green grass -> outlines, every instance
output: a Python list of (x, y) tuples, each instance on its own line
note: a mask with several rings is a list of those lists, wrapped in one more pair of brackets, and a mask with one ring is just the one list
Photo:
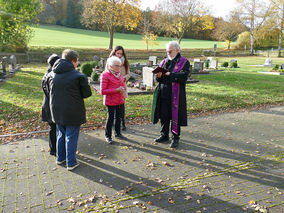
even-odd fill
[[(265, 62), (265, 57), (237, 57), (240, 68), (228, 68), (210, 75), (193, 75), (193, 78), (201, 80), (196, 84), (187, 84), (187, 105), (189, 113), (203, 112), (221, 109), (232, 109), (243, 108), (265, 104), (284, 103), (284, 76), (276, 76), (257, 73), (257, 71), (267, 71), (271, 69), (267, 67), (250, 67), (249, 64), (261, 64)], [(28, 64), (12, 78), (6, 81), (6, 83), (0, 87), (0, 135), (4, 134), (46, 129), (47, 127), (45, 123), (41, 122), (41, 104), (42, 100), (41, 79), (46, 70), (46, 64)], [(126, 110), (127, 122), (134, 123), (138, 123), (149, 119), (152, 100), (152, 95), (138, 95), (129, 97), (126, 101)], [(93, 97), (86, 99), (87, 117), (87, 125), (98, 127), (103, 126), (106, 116), (106, 110), (102, 103), (102, 96), (93, 91)], [(273, 64), (279, 64), (284, 63), (282, 59), (273, 58)], [(224, 61), (230, 61), (230, 58), (219, 58), (219, 64)]]
[[(34, 31), (34, 35), (29, 44), (29, 46), (52, 47), (59, 47), (82, 48), (108, 48), (109, 44), (109, 34), (106, 32), (102, 32), (87, 30), (70, 28), (57, 26), (42, 25), (36, 28), (32, 28)], [(115, 33), (114, 38), (114, 46), (118, 45), (122, 45), (127, 49), (146, 49), (146, 44), (142, 40), (142, 35), (131, 34)], [(225, 47), (224, 42), (210, 41), (199, 40), (189, 39), (183, 39), (181, 43), (182, 48), (208, 48), (213, 49), (215, 43), (219, 48)], [(160, 37), (156, 41), (160, 44), (152, 48), (154, 49), (164, 49), (167, 42), (172, 40), (174, 40), (170, 38)], [(149, 47), (150, 49), (153, 47)]]

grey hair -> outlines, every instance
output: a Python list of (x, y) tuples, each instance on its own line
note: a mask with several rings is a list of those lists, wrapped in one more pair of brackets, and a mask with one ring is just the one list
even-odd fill
[(116, 56), (112, 56), (107, 59), (106, 68), (109, 66), (113, 66), (116, 64), (114, 63), (119, 63), (121, 65), (122, 64), (121, 60), (117, 57)]
[(176, 41), (171, 41), (167, 43), (166, 46), (167, 50), (169, 47), (172, 47), (177, 50), (178, 50), (179, 53), (180, 51), (180, 46), (178, 42)]

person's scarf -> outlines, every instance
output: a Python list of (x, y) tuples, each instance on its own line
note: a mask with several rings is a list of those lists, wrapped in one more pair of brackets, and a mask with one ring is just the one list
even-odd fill
[(109, 69), (112, 74), (118, 79), (120, 78), (120, 72), (115, 72)]

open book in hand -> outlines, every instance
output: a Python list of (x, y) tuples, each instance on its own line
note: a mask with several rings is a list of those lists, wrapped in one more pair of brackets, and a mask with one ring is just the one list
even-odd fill
[(160, 67), (158, 67), (151, 72), (155, 74), (156, 74), (160, 72), (162, 72), (163, 76), (166, 72), (170, 72), (168, 70)]

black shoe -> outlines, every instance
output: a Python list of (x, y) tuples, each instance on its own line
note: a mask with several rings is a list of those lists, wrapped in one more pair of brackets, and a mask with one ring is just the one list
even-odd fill
[(168, 141), (169, 139), (169, 137), (168, 136), (164, 136), (162, 135), (160, 136), (154, 140), (154, 141), (158, 143), (162, 143)]
[(108, 137), (105, 138), (105, 139), (108, 144), (112, 144), (113, 142), (112, 138)]
[(125, 124), (122, 124), (121, 130), (125, 131), (126, 129), (126, 128)]
[(171, 144), (170, 143), (170, 148), (177, 148), (179, 144), (179, 139), (177, 139), (173, 138)]
[(56, 156), (56, 152), (51, 152), (50, 150), (50, 155)]
[(123, 140), (127, 140), (127, 137), (126, 137), (121, 134), (117, 134), (116, 136), (115, 134), (115, 137), (120, 139)]

